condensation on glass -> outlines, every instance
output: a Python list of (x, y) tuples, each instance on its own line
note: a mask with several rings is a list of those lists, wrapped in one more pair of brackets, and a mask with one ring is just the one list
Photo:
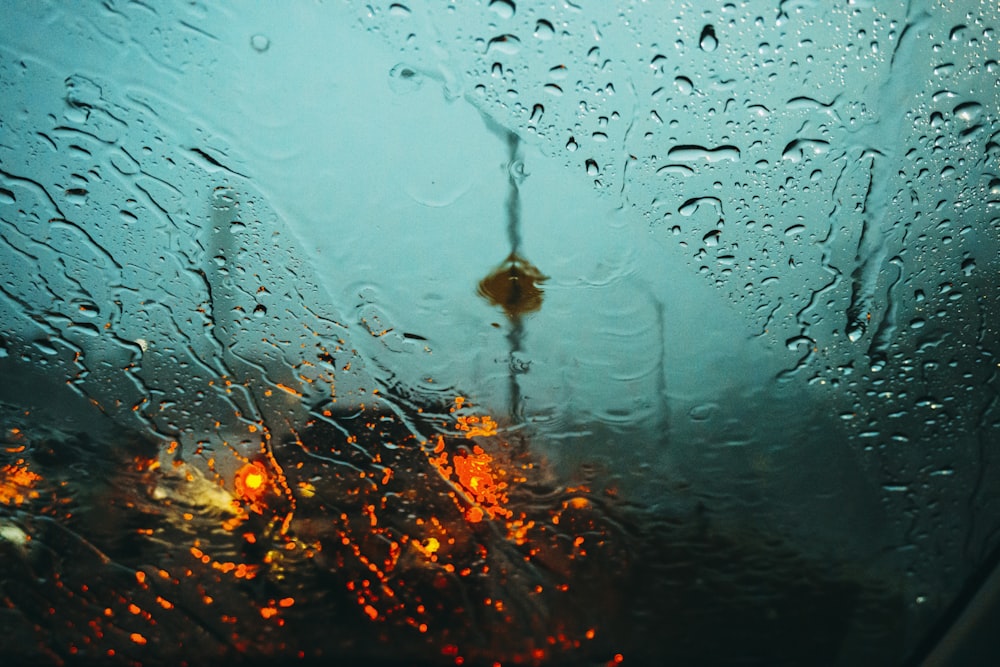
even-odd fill
[(913, 659), (1000, 541), (998, 354), (1000, 202), (1000, 9), (990, 2), (528, 2), (481, 0), (457, 3), (94, 3), (14, 2), (0, 30), (0, 657), (45, 663), (172, 664), (227, 660), (472, 665), (890, 665)]

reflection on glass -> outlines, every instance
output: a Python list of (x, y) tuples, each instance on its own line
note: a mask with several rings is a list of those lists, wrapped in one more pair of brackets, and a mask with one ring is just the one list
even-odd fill
[(515, 254), (511, 254), (493, 271), (479, 283), (478, 293), (493, 305), (502, 308), (506, 316), (512, 321), (540, 309), (542, 305), (543, 291), (539, 285), (547, 278), (540, 271), (526, 260)]

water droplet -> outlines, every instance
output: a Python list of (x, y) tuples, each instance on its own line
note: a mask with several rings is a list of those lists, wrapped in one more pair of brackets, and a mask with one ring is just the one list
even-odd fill
[(389, 13), (391, 16), (404, 17), (411, 15), (411, 10), (406, 6), (402, 4), (398, 3), (392, 3), (389, 8)]
[(705, 403), (692, 407), (688, 412), (688, 416), (692, 421), (701, 422), (706, 421), (711, 418), (718, 408), (718, 405), (714, 403)]
[(945, 89), (935, 92), (932, 96), (932, 101), (936, 104), (956, 98), (958, 95), (954, 92), (950, 90)]
[(67, 202), (81, 206), (86, 204), (88, 194), (89, 194), (87, 190), (83, 188), (71, 188), (64, 191)]
[(520, 40), (515, 35), (509, 34), (506, 34), (490, 39), (487, 45), (487, 53), (499, 52), (508, 55), (513, 55), (519, 52), (520, 46)]
[(712, 148), (694, 145), (684, 145), (671, 148), (668, 152), (668, 158), (682, 162), (693, 162), (704, 159), (709, 162), (718, 162), (726, 160), (736, 162), (740, 160), (740, 151), (737, 147), (729, 145)]
[(657, 169), (657, 173), (669, 174), (681, 177), (686, 177), (694, 174), (694, 170), (689, 166), (682, 164), (668, 164)]
[(829, 142), (818, 139), (795, 139), (786, 146), (782, 153), (782, 158), (794, 162), (798, 162), (812, 155), (818, 155), (826, 152), (829, 147)]
[(713, 197), (697, 197), (686, 200), (678, 208), (678, 213), (683, 216), (688, 217), (693, 215), (698, 211), (700, 206), (704, 205), (712, 207), (720, 217), (722, 214), (722, 205), (720, 199)]
[(593, 176), (597, 176), (599, 173), (599, 169), (598, 165), (596, 161), (592, 159), (587, 159), (585, 163), (586, 170), (588, 175)]
[(656, 76), (661, 76), (668, 64), (667, 57), (661, 54), (658, 54), (653, 57), (650, 63), (650, 67), (656, 72)]
[(97, 305), (92, 302), (82, 302), (78, 304), (78, 311), (83, 317), (94, 318), (98, 316), (100, 311)]
[(91, 109), (100, 107), (102, 103), (103, 88), (91, 80), (81, 75), (72, 75), (65, 80), (66, 90), (66, 102), (71, 109), (81, 112), (80, 116), (85, 121)]
[(261, 318), (265, 316), (267, 312), (266, 307), (262, 304), (257, 304), (253, 311), (253, 316), (256, 318)]
[(887, 484), (882, 487), (886, 492), (895, 493), (901, 493), (906, 492), (910, 489), (907, 485), (901, 484)]
[(544, 40), (548, 40), (552, 38), (555, 32), (553, 24), (547, 20), (541, 19), (536, 22), (535, 30), (533, 34), (537, 39)]
[(718, 46), (718, 41), (715, 33), (714, 26), (709, 24), (703, 27), (699, 40), (699, 45), (702, 50), (706, 52), (714, 52)]
[(508, 175), (518, 183), (522, 183), (528, 174), (527, 174), (523, 160), (513, 160), (508, 167)]
[(250, 43), (253, 49), (259, 53), (265, 52), (269, 49), (270, 41), (267, 36), (258, 33), (252, 36), (250, 40)]
[(968, 102), (957, 105), (952, 112), (957, 118), (970, 123), (975, 122), (979, 117), (983, 109), (982, 105), (976, 102)]
[(403, 63), (399, 63), (392, 68), (389, 73), (389, 84), (391, 89), (398, 94), (404, 94), (411, 93), (419, 89), (424, 84), (424, 78), (412, 67)]
[(950, 63), (944, 63), (933, 68), (934, 75), (943, 77), (949, 75), (953, 72), (955, 68), (955, 64), (948, 62)]
[(511, 0), (490, 0), (488, 7), (502, 18), (507, 19), (513, 17), (516, 11), (516, 4)]
[(786, 340), (786, 346), (788, 350), (795, 351), (803, 347), (807, 350), (815, 346), (815, 341), (807, 336), (799, 335)]
[(575, 138), (571, 136), (566, 144), (566, 149), (571, 152), (575, 152), (579, 146), (575, 140)]
[(693, 90), (693, 82), (687, 77), (683, 76), (679, 76), (675, 78), (675, 84), (680, 92), (683, 94), (690, 94)]
[(43, 353), (47, 355), (54, 355), (58, 354), (58, 350), (54, 347), (48, 339), (36, 339), (33, 343), (34, 346)]

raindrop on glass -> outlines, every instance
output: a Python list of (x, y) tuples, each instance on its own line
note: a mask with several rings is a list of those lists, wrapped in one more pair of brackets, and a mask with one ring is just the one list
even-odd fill
[(516, 9), (515, 3), (511, 0), (491, 0), (489, 3), (489, 8), (502, 18), (508, 19), (514, 16)]
[(970, 123), (977, 121), (983, 109), (982, 105), (976, 102), (967, 102), (958, 105), (953, 109), (953, 114), (961, 120)]
[(707, 25), (702, 29), (699, 41), (699, 45), (702, 50), (706, 52), (714, 52), (718, 46), (718, 42), (713, 25)]
[(547, 20), (541, 19), (536, 22), (535, 29), (533, 34), (537, 39), (546, 40), (553, 38), (555, 32), (553, 24)]
[(695, 422), (703, 422), (709, 420), (717, 410), (718, 405), (709, 402), (700, 404), (693, 407), (688, 411), (688, 417)]
[(412, 67), (403, 63), (399, 63), (392, 68), (389, 73), (389, 84), (394, 93), (403, 94), (410, 93), (419, 89), (423, 84), (423, 77)]
[(262, 53), (268, 50), (271, 42), (267, 36), (258, 33), (252, 36), (250, 40), (250, 43), (253, 49), (259, 53)]

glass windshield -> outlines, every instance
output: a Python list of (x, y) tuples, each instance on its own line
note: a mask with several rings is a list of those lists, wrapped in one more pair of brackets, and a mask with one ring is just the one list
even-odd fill
[(997, 4), (972, 1), (518, 2), (147, 3), (136, 0), (97, 3), (11, 2), (0, 32), (0, 655), (19, 660), (159, 665), (228, 660), (455, 665), (903, 665), (923, 657), (986, 572), (1000, 561), (1000, 359), (1000, 76)]

